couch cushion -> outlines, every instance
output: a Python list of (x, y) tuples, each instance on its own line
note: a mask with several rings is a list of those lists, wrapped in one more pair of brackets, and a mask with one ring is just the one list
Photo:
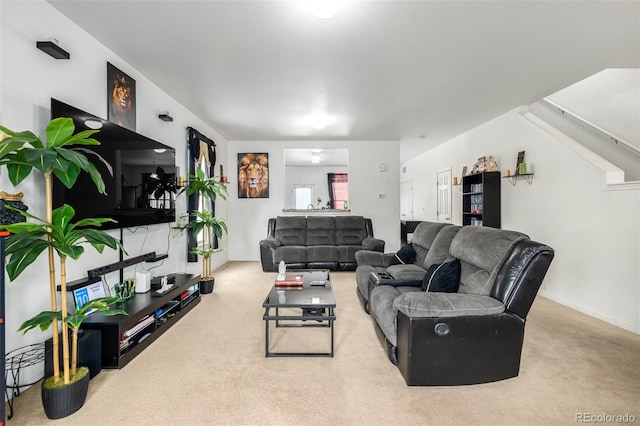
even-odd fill
[(293, 216), (295, 217), (276, 217), (275, 237), (280, 241), (282, 245), (288, 245), (305, 246), (307, 243), (307, 219), (304, 217)]
[[(400, 294), (393, 302), (393, 316), (395, 317), (399, 311), (410, 317), (444, 317), (479, 316), (496, 315), (504, 312), (504, 304), (498, 300), (489, 296), (485, 296), (472, 294), (450, 293), (437, 293), (427, 292), (413, 293)], [(373, 293), (370, 298), (373, 300)]]
[(390, 265), (401, 264), (409, 264), (414, 263), (416, 256), (416, 252), (411, 244), (406, 244), (400, 248), (395, 254), (391, 260)]
[(273, 256), (273, 260), (276, 265), (281, 261), (283, 261), (286, 263), (307, 263), (307, 246), (281, 246), (274, 249)]
[(309, 216), (307, 219), (307, 246), (315, 246), (319, 245), (328, 246), (336, 246), (336, 239), (335, 222), (334, 217), (325, 217)]
[(307, 246), (307, 252), (306, 256), (307, 258), (307, 262), (339, 262), (339, 251), (337, 246), (333, 245), (315, 245), (313, 246)]
[(457, 258), (449, 262), (445, 262), (438, 264), (434, 264), (428, 269), (422, 284), (421, 288), (423, 291), (434, 292), (439, 292), (454, 293), (458, 291), (460, 281), (461, 267), (460, 262)]
[(420, 222), (417, 226), (412, 235), (410, 242), (416, 252), (415, 264), (422, 266), (435, 238), (442, 228), (450, 225), (446, 223), (428, 222)]
[(484, 295), (490, 294), (499, 269), (516, 242), (529, 237), (519, 232), (476, 226), (464, 226), (454, 237), (451, 244), (450, 254), (461, 261), (461, 278), (459, 292)]
[(371, 292), (369, 302), (369, 310), (372, 315), (387, 339), (392, 345), (397, 346), (397, 339), (396, 316), (393, 308), (394, 300), (401, 295), (407, 293), (416, 293), (425, 294), (417, 287), (404, 287), (382, 286), (377, 286)]
[(403, 265), (392, 265), (387, 268), (387, 273), (396, 279), (405, 280), (415, 280), (422, 281), (426, 273), (426, 270), (417, 265), (413, 264)]
[(363, 250), (363, 247), (358, 245), (339, 245), (337, 247), (339, 255), (339, 263), (351, 263), (356, 264), (356, 258), (355, 256), (356, 252)]
[(451, 242), (457, 233), (461, 228), (460, 226), (453, 225), (449, 225), (442, 228), (435, 237), (427, 254), (422, 265), (424, 269), (428, 269), (432, 265), (444, 262), (451, 258), (450, 253)]
[[(336, 244), (341, 246), (345, 245), (358, 246), (362, 246), (363, 239), (367, 237), (366, 228), (364, 217), (360, 216), (335, 216), (336, 238)], [(355, 258), (354, 256), (352, 261), (355, 262)]]

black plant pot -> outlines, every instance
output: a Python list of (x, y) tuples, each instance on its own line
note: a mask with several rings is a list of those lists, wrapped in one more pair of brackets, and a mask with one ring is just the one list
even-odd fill
[(82, 379), (63, 387), (52, 389), (45, 389), (44, 382), (41, 386), (41, 393), (43, 406), (46, 414), (49, 419), (58, 419), (66, 417), (77, 411), (84, 405), (88, 390), (90, 375), (88, 370)]
[(214, 286), (215, 278), (211, 278), (207, 280), (201, 280), (200, 283), (200, 292), (201, 294), (205, 294), (212, 293)]

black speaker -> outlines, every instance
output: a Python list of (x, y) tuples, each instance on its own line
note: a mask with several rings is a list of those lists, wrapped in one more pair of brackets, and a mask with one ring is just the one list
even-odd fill
[[(89, 367), (91, 379), (101, 371), (102, 363), (102, 345), (101, 332), (98, 330), (79, 330), (78, 339), (78, 356), (77, 365)], [(45, 378), (52, 376), (53, 372), (52, 337), (45, 342)], [(62, 339), (60, 334), (59, 357), (61, 366), (63, 357), (62, 344)], [(71, 334), (68, 339), (71, 343)]]

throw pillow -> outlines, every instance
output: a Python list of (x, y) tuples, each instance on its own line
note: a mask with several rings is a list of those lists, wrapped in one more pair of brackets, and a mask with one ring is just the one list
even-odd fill
[(455, 260), (445, 263), (431, 265), (428, 269), (422, 284), (422, 291), (454, 293), (458, 291), (461, 274), (461, 265), (459, 260), (455, 258)]
[(416, 252), (411, 244), (406, 244), (398, 250), (390, 262), (390, 265), (401, 264), (410, 264), (414, 262), (416, 257)]

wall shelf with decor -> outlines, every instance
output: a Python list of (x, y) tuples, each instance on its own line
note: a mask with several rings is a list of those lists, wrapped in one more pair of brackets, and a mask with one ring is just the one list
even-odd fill
[(504, 179), (508, 179), (510, 183), (514, 186), (516, 186), (517, 181), (519, 177), (521, 177), (525, 179), (531, 186), (532, 183), (534, 174), (532, 173), (526, 173), (524, 174), (519, 174), (507, 176), (503, 176)]
[(463, 216), (462, 221), (463, 225), (486, 226), (497, 228), (501, 228), (501, 205), (500, 182), (500, 172), (496, 171), (494, 172), (486, 172), (468, 175), (463, 177), (462, 182), (462, 193), (463, 197), (462, 208)]

